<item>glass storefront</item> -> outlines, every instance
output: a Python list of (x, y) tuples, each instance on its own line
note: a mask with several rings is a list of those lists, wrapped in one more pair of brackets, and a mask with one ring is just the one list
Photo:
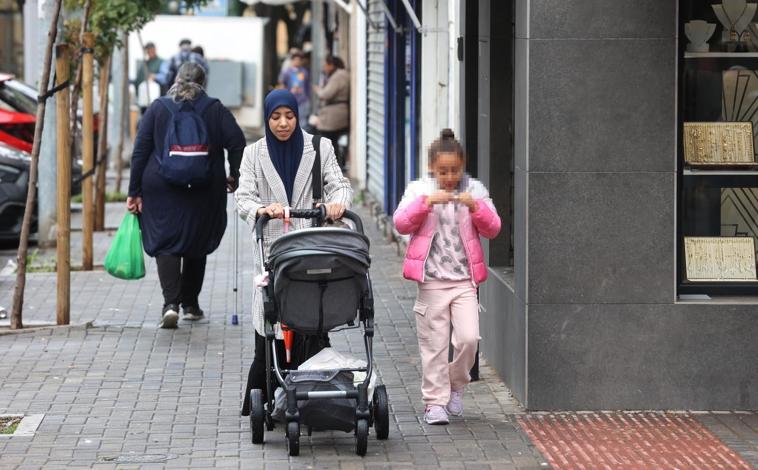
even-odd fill
[(758, 249), (758, 136), (758, 27), (755, 3), (690, 0), (681, 0), (679, 33), (679, 108), (678, 171), (679, 178), (678, 273), (680, 296), (697, 295), (758, 295), (758, 279), (756, 275), (756, 253)]

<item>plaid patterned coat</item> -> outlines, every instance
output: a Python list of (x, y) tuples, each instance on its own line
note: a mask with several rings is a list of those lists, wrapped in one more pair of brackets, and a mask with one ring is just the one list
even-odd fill
[[(241, 165), (239, 186), (235, 194), (239, 216), (254, 230), (257, 210), (276, 202), (286, 205), (287, 201), (285, 187), (268, 154), (266, 140), (263, 138), (245, 148)], [(338, 202), (349, 208), (352, 201), (353, 193), (349, 180), (343, 176), (330, 140), (321, 138), (321, 171), (323, 182), (323, 203)], [(315, 152), (312, 141), (312, 135), (303, 131), (304, 141), (303, 155), (295, 180), (291, 207), (300, 209), (313, 207), (312, 188), (312, 168), (315, 158)], [(263, 308), (260, 290), (253, 287), (253, 320), (256, 331), (260, 334), (264, 334)], [(284, 233), (282, 219), (269, 221), (264, 231), (264, 248), (267, 254), (271, 243)], [(312, 221), (303, 219), (291, 219), (290, 231), (310, 227)], [(257, 245), (253, 239), (254, 273), (259, 274), (262, 269), (257, 251)]]

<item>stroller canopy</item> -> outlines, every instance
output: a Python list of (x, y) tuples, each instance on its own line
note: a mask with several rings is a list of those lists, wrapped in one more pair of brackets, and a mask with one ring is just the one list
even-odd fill
[(313, 255), (315, 251), (349, 257), (364, 265), (368, 268), (370, 266), (369, 241), (365, 235), (351, 230), (339, 228), (313, 228), (302, 230), (294, 231), (284, 235), (273, 242), (271, 247), (269, 261), (272, 271), (278, 263), (295, 256)]
[(272, 244), (268, 263), (279, 320), (289, 328), (308, 334), (318, 334), (354, 321), (361, 301), (369, 292), (368, 270), (370, 266), (369, 241), (363, 234), (340, 228), (315, 228), (292, 232), (281, 237)]

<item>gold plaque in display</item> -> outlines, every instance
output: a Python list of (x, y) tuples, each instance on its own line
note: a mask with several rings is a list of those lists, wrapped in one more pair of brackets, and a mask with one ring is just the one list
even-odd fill
[(685, 237), (686, 276), (688, 281), (747, 281), (756, 280), (756, 268), (754, 238), (750, 237)]
[(724, 166), (755, 165), (752, 122), (685, 122), (683, 134), (685, 162), (692, 166)]

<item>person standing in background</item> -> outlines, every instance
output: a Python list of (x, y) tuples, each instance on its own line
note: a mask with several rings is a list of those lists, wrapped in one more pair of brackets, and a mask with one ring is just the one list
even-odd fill
[(310, 100), (310, 78), (308, 70), (305, 68), (303, 63), (305, 58), (303, 52), (298, 49), (293, 49), (290, 55), (290, 65), (281, 72), (279, 79), (280, 86), (289, 91), (295, 96), (298, 106), (299, 122), (303, 125), (308, 122), (308, 117), (311, 111)]
[[(209, 75), (209, 66), (203, 55), (193, 51), (191, 39), (182, 39), (179, 44), (179, 52), (173, 56), (170, 60), (165, 62), (159, 76), (169, 89), (173, 85), (179, 69), (184, 63), (195, 63), (201, 66), (205, 72), (206, 80)], [(203, 48), (199, 48), (201, 52)]]
[[(140, 110), (143, 115), (152, 101), (163, 95), (167, 85), (159, 80), (159, 74), (164, 61), (157, 55), (155, 43), (149, 42), (145, 44), (144, 49), (146, 60), (143, 60), (138, 68), (136, 77), (134, 83), (138, 99), (140, 103)], [(139, 89), (143, 82), (154, 82), (158, 84), (158, 93), (150, 93), (148, 86), (142, 86), (142, 90)], [(151, 96), (142, 96), (149, 93)]]
[(322, 88), (314, 85), (313, 89), (320, 101), (318, 115), (314, 126), (319, 134), (331, 140), (341, 167), (345, 168), (345, 157), (339, 149), (338, 143), (339, 137), (349, 131), (350, 117), (349, 109), (350, 87), (350, 76), (345, 67), (344, 62), (338, 56), (326, 56), (323, 71), (327, 80)]

